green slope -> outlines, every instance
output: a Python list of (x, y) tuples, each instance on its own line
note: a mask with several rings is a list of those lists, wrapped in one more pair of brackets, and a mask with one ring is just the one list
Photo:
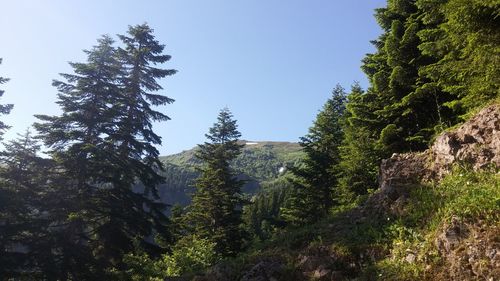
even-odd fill
[[(244, 192), (248, 194), (254, 194), (260, 189), (262, 184), (266, 182), (271, 182), (278, 178), (282, 169), (297, 164), (303, 156), (299, 143), (261, 141), (263, 142), (243, 141), (240, 142), (245, 145), (240, 156), (236, 159), (232, 165), (235, 170), (239, 173), (241, 178), (248, 181), (243, 188)], [(165, 184), (161, 185), (159, 189), (160, 195), (163, 201), (169, 204), (176, 204), (187, 205), (190, 201), (190, 194), (195, 191), (192, 185), (198, 174), (195, 167), (201, 164), (195, 157), (195, 152), (197, 147), (177, 154), (161, 157), (161, 161), (165, 164), (165, 171), (163, 174), (166, 179)]]

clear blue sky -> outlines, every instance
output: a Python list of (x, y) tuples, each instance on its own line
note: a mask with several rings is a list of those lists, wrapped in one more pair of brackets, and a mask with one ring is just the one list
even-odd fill
[(386, 5), (384, 0), (181, 0), (174, 1), (89, 0), (2, 0), (0, 4), (0, 57), (4, 59), (0, 69), (0, 76), (12, 78), (10, 82), (1, 86), (6, 92), (0, 102), (16, 104), (11, 114), (3, 117), (3, 121), (12, 126), (4, 138), (9, 139), (22, 132), (35, 121), (34, 114), (59, 114), (59, 109), (55, 103), (57, 91), (51, 85), (52, 79), (59, 78), (58, 73), (71, 71), (67, 61), (85, 61), (82, 49), (89, 49), (102, 34), (124, 34), (128, 26), (147, 22), (154, 29), (158, 40), (166, 46), (166, 53), (173, 57), (165, 67), (179, 70), (176, 75), (164, 79), (161, 83), (165, 89), (163, 93), (177, 101), (173, 104), (160, 109), (173, 119), (155, 126), (155, 130), (163, 139), (163, 146), (159, 148), (162, 154), (171, 154), (190, 148), (204, 141), (204, 135), (215, 120), (219, 110), (225, 106), (230, 108), (238, 121), (244, 139), (252, 140), (296, 141), (304, 134), (337, 83), (349, 88), (353, 81), (359, 81), (364, 87), (368, 83), (360, 68), (361, 60), (365, 54), (374, 51), (369, 41), (379, 36), (380, 30), (373, 17), (373, 9)]

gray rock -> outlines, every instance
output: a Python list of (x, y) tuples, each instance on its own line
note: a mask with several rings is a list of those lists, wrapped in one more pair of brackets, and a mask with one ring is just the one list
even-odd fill
[(264, 281), (279, 280), (283, 270), (283, 265), (280, 261), (265, 260), (260, 262), (255, 265), (248, 271), (244, 274), (240, 281)]

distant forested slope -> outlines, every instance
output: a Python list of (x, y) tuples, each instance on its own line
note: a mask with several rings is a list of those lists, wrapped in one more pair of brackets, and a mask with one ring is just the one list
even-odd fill
[[(282, 142), (258, 142), (242, 141), (245, 145), (240, 156), (234, 161), (233, 166), (240, 174), (241, 179), (248, 181), (243, 188), (244, 193), (249, 194), (254, 194), (259, 191), (264, 183), (270, 184), (280, 176), (287, 168), (297, 164), (304, 155), (298, 143)], [(159, 191), (161, 197), (163, 201), (169, 204), (176, 204), (187, 205), (190, 201), (190, 195), (195, 189), (191, 186), (198, 175), (195, 167), (200, 164), (194, 155), (197, 147), (177, 154), (161, 157), (161, 161), (165, 164), (165, 171), (163, 175), (166, 179), (165, 183), (160, 186)]]

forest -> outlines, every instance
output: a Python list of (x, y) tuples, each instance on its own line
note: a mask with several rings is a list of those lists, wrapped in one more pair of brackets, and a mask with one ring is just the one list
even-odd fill
[[(171, 58), (148, 24), (132, 25), (123, 35), (100, 37), (92, 48), (85, 51), (86, 61), (70, 63), (72, 73), (65, 73), (53, 81), (61, 114), (55, 116), (39, 114), (33, 128), (14, 140), (5, 140), (0, 155), (0, 280), (327, 280), (314, 276), (298, 276), (291, 257), (301, 245), (333, 244), (339, 256), (345, 257), (329, 269), (341, 268), (342, 276), (332, 280), (449, 280), (426, 272), (428, 266), (445, 271), (437, 259), (417, 257), (415, 262), (402, 264), (382, 257), (364, 260), (352, 267), (354, 257), (369, 247), (374, 251), (404, 252), (418, 242), (428, 253), (433, 246), (425, 241), (432, 231), (419, 224), (432, 214), (444, 214), (435, 221), (474, 215), (489, 228), (500, 222), (498, 166), (481, 173), (462, 167), (441, 183), (441, 191), (421, 189), (413, 196), (424, 203), (415, 205), (412, 214), (390, 225), (374, 213), (365, 215), (359, 224), (339, 215), (362, 206), (379, 188), (381, 161), (397, 154), (421, 152), (429, 148), (439, 135), (458, 127), (485, 107), (500, 104), (500, 2), (496, 0), (388, 0), (386, 7), (375, 10), (374, 15), (383, 32), (371, 41), (376, 51), (365, 56), (360, 65), (370, 82), (366, 90), (355, 82), (347, 87), (336, 86), (297, 147), (276, 148), (262, 147), (256, 152), (249, 151), (242, 140), (236, 118), (228, 108), (222, 108), (205, 135), (206, 139), (185, 160), (181, 155), (163, 158), (157, 149), (163, 142), (153, 129), (153, 123), (171, 120), (159, 107), (175, 102), (158, 83), (178, 72), (167, 67)], [(266, 279), (243, 279), (247, 265), (263, 257), (285, 264), (279, 276)], [(184, 193), (189, 181), (191, 196), (168, 205), (160, 197), (168, 190)], [(212, 267), (225, 264), (232, 277), (211, 279), (202, 277)], [(463, 193), (453, 188), (471, 183), (479, 191), (449, 203), (450, 195)], [(251, 179), (260, 181), (259, 189), (244, 193), (242, 187)], [(0, 113), (7, 116), (16, 105), (1, 104)], [(2, 136), (12, 125), (0, 121)], [(9, 81), (8, 77), (0, 77), (0, 87)], [(15, 94), (0, 88), (0, 96)], [(330, 243), (329, 234), (342, 243)], [(332, 224), (336, 234), (324, 230)]]

